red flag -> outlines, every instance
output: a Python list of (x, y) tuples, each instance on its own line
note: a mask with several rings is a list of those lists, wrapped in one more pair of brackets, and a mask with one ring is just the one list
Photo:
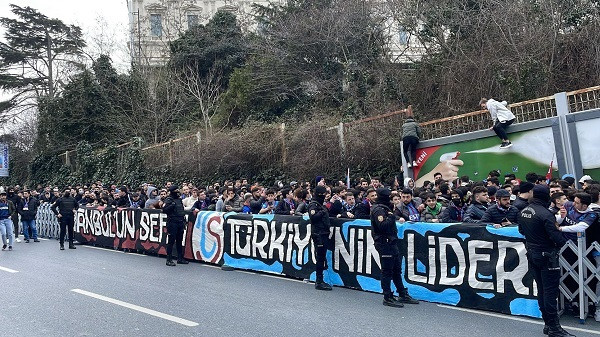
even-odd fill
[(546, 175), (546, 178), (548, 185), (549, 183), (552, 178), (552, 172), (553, 164), (553, 160), (552, 160), (549, 167), (548, 171)]

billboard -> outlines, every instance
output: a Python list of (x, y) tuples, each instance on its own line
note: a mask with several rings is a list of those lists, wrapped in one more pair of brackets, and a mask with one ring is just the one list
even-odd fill
[(8, 145), (4, 144), (0, 144), (1, 153), (0, 156), (0, 177), (8, 177), (9, 175), (9, 158)]
[(513, 173), (519, 178), (524, 179), (527, 172), (534, 172), (540, 174), (547, 172), (551, 161), (554, 160), (553, 173), (557, 177), (558, 166), (555, 156), (555, 147), (552, 126), (538, 129), (513, 133), (509, 136), (513, 146), (507, 149), (500, 149), (500, 140), (495, 136), (458, 142), (444, 145), (426, 147), (418, 149), (416, 155), (418, 165), (414, 170), (416, 181), (416, 186), (421, 186), (425, 180), (434, 181), (433, 175), (439, 171), (445, 180), (453, 180), (463, 175), (467, 175), (473, 180), (480, 180), (485, 179), (491, 170), (497, 170), (502, 174)]

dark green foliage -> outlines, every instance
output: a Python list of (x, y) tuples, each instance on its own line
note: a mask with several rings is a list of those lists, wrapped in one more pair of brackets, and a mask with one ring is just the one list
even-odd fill
[(17, 5), (10, 5), (12, 13), (18, 18), (0, 18), (0, 24), (6, 28), (5, 36), (6, 42), (0, 42), (0, 88), (11, 91), (15, 94), (6, 102), (0, 104), (1, 112), (6, 116), (15, 115), (14, 107), (26, 108), (33, 104), (29, 100), (46, 96), (50, 98), (54, 97), (60, 85), (60, 76), (56, 68), (59, 64), (63, 73), (70, 67), (85, 46), (80, 27), (66, 25), (58, 19), (51, 19), (30, 7), (21, 7)]

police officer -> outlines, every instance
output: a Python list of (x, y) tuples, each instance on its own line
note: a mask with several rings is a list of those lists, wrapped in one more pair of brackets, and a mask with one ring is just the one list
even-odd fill
[(557, 310), (557, 300), (559, 292), (559, 282), (561, 275), (559, 263), (559, 250), (567, 241), (555, 225), (555, 217), (548, 209), (550, 202), (550, 192), (548, 187), (541, 185), (536, 185), (533, 189), (533, 198), (528, 206), (521, 211), (519, 218), (519, 231), (525, 236), (527, 253), (530, 268), (534, 275), (538, 291), (538, 302), (545, 324), (543, 332), (553, 337), (564, 336), (573, 336), (561, 327)]
[(73, 243), (73, 238), (74, 216), (79, 206), (77, 201), (71, 194), (70, 189), (65, 189), (62, 197), (59, 198), (52, 204), (51, 209), (56, 216), (58, 217), (60, 225), (60, 250), (64, 250), (64, 243), (65, 231), (68, 231), (69, 249), (76, 249)]
[[(375, 247), (380, 256), (381, 266), (381, 286), (384, 294), (383, 305), (395, 307), (403, 307), (403, 303), (416, 304), (420, 303), (410, 296), (402, 281), (401, 268), (401, 263), (398, 245), (398, 233), (396, 225), (396, 218), (390, 207), (390, 197), (391, 191), (386, 188), (380, 188), (376, 190), (377, 196), (376, 202), (374, 206), (371, 210), (370, 218), (371, 220), (372, 236), (375, 243)], [(393, 280), (400, 297), (395, 297), (391, 289), (391, 283)]]
[(172, 259), (173, 245), (176, 244), (177, 254), (177, 264), (186, 264), (190, 263), (183, 258), (183, 240), (185, 221), (185, 213), (183, 204), (180, 195), (181, 195), (177, 185), (172, 185), (169, 189), (170, 194), (165, 200), (162, 209), (163, 213), (167, 214), (167, 231), (168, 235), (167, 242), (167, 257), (166, 266), (176, 266)]
[(317, 186), (315, 189), (315, 193), (308, 206), (308, 212), (311, 224), (311, 236), (316, 252), (316, 278), (315, 289), (320, 290), (332, 290), (332, 286), (323, 280), (323, 271), (327, 268), (326, 257), (326, 253), (329, 242), (330, 229), (329, 214), (328, 210), (324, 205), (324, 203), (327, 192), (326, 188), (323, 186)]

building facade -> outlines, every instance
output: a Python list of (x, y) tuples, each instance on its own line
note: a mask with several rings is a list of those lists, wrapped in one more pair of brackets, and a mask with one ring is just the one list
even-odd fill
[(252, 13), (252, 5), (255, 3), (264, 5), (284, 2), (277, 0), (273, 1), (249, 0), (127, 0), (129, 15), (129, 22), (130, 34), (129, 47), (132, 59), (135, 64), (154, 66), (163, 65), (168, 59), (169, 50), (168, 46), (169, 42), (174, 40), (191, 27), (200, 24), (206, 24), (213, 15), (219, 10), (231, 11), (236, 15), (243, 29), (249, 29), (253, 26)]
[[(270, 3), (283, 4), (286, 0), (144, 0), (127, 0), (129, 15), (130, 38), (129, 45), (132, 61), (139, 65), (158, 66), (166, 63), (169, 55), (169, 42), (176, 39), (189, 28), (198, 24), (206, 24), (213, 15), (219, 10), (231, 11), (236, 15), (243, 30), (254, 29), (255, 25), (252, 14), (252, 4), (266, 5)], [(398, 26), (390, 13), (389, 19), (385, 23), (389, 38), (389, 45), (391, 61), (397, 63), (412, 63), (419, 60), (425, 52), (424, 46), (415, 38)], [(382, 10), (387, 11), (386, 7), (382, 5)]]

